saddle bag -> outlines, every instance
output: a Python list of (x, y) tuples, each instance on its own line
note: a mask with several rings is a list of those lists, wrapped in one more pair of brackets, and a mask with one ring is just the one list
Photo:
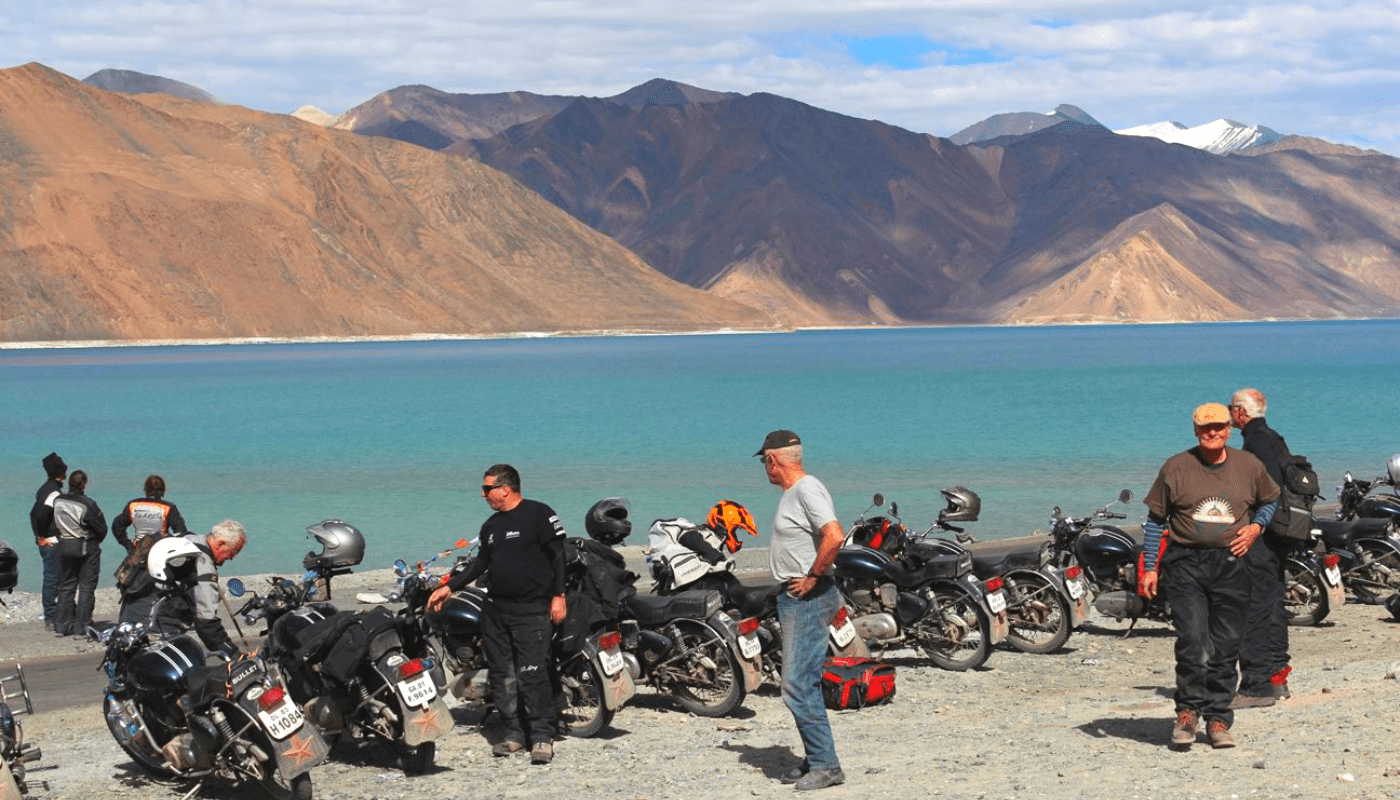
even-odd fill
[(830, 657), (825, 660), (821, 683), (825, 706), (833, 710), (856, 709), (888, 703), (894, 698), (896, 687), (896, 671), (894, 666), (874, 659), (861, 657)]

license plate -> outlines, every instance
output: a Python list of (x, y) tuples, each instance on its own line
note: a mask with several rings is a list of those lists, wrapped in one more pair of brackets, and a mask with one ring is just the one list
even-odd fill
[(1338, 566), (1332, 566), (1325, 568), (1324, 573), (1325, 578), (1330, 585), (1335, 586), (1340, 585), (1341, 581), (1341, 573)]
[(625, 666), (625, 662), (618, 648), (615, 647), (600, 651), (598, 655), (601, 668), (605, 676), (610, 677), (620, 672)]
[(999, 590), (988, 595), (988, 604), (990, 611), (994, 614), (999, 614), (1007, 609), (1007, 605), (1005, 595), (1003, 590)]
[(268, 711), (259, 711), (258, 716), (264, 726), (273, 739), (280, 741), (300, 729), (305, 722), (300, 708), (294, 703), (284, 700), (280, 705)]
[(848, 618), (839, 626), (829, 626), (831, 636), (833, 640), (838, 648), (844, 648), (854, 640), (856, 633), (854, 626)]
[(1067, 581), (1066, 584), (1068, 593), (1072, 600), (1079, 600), (1084, 594), (1084, 587), (1079, 578)]
[(745, 659), (752, 659), (758, 657), (761, 651), (761, 645), (757, 633), (750, 633), (739, 637), (740, 652)]
[(437, 691), (430, 674), (425, 672), (410, 680), (400, 681), (397, 685), (398, 692), (409, 707), (417, 707), (425, 705), (437, 696)]

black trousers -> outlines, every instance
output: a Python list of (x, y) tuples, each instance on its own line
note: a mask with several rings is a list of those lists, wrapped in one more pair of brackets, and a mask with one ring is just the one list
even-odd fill
[(1176, 630), (1176, 710), (1196, 710), (1208, 720), (1222, 720), (1227, 726), (1233, 723), (1233, 713), (1229, 707), (1238, 679), (1236, 668), (1249, 600), (1250, 582), (1243, 561), (1224, 548), (1197, 549), (1174, 545), (1168, 547), (1159, 570)]
[[(493, 598), (486, 606), (481, 625), (483, 648), (487, 663), (492, 701), (502, 718), (505, 730), (505, 738), (533, 745), (551, 741), (556, 733), (555, 704), (549, 664), (552, 624), (549, 618), (549, 601), (520, 603)], [(524, 733), (527, 725), (529, 730), (528, 740)]]
[(58, 557), (59, 577), (56, 596), (55, 619), (55, 632), (62, 634), (83, 634), (92, 622), (95, 603), (95, 593), (100, 576), (100, 547), (94, 545), (88, 555), (77, 557)]
[(1273, 694), (1269, 678), (1289, 664), (1287, 613), (1284, 606), (1284, 566), (1289, 545), (1266, 534), (1254, 543), (1244, 560), (1250, 583), (1249, 607), (1246, 618), (1244, 635), (1241, 643), (1239, 661), (1241, 673), (1239, 692), (1246, 695), (1265, 696)]

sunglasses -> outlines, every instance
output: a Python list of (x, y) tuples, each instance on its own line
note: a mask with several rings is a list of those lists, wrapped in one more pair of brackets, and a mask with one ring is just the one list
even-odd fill
[(506, 485), (502, 484), (487, 485), (483, 484), (481, 487), (482, 494), (489, 494), (493, 490), (497, 488), (502, 488)]

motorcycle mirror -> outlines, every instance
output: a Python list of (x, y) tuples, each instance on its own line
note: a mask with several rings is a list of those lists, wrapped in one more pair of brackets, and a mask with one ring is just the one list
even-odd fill
[(408, 568), (406, 562), (402, 559), (397, 559), (392, 566), (397, 577), (405, 577), (408, 573)]
[(244, 583), (238, 578), (231, 578), (226, 583), (227, 590), (230, 595), (234, 597), (241, 597), (245, 594), (246, 590)]
[(1052, 520), (1059, 520), (1062, 516), (1062, 511), (1059, 506), (1055, 506), (1052, 510)]
[(1130, 502), (1133, 498), (1133, 494), (1130, 489), (1126, 489), (1121, 490), (1118, 496), (1118, 502), (1124, 504)]
[(891, 503), (890, 508), (890, 515), (894, 517), (898, 517), (898, 508), (897, 503)]
[(1353, 482), (1354, 479), (1352, 475), (1349, 471), (1345, 471), (1343, 477), (1344, 483), (1348, 483)]
[(885, 499), (882, 493), (877, 492), (873, 496), (872, 500), (874, 506), (878, 507), (884, 505)]

